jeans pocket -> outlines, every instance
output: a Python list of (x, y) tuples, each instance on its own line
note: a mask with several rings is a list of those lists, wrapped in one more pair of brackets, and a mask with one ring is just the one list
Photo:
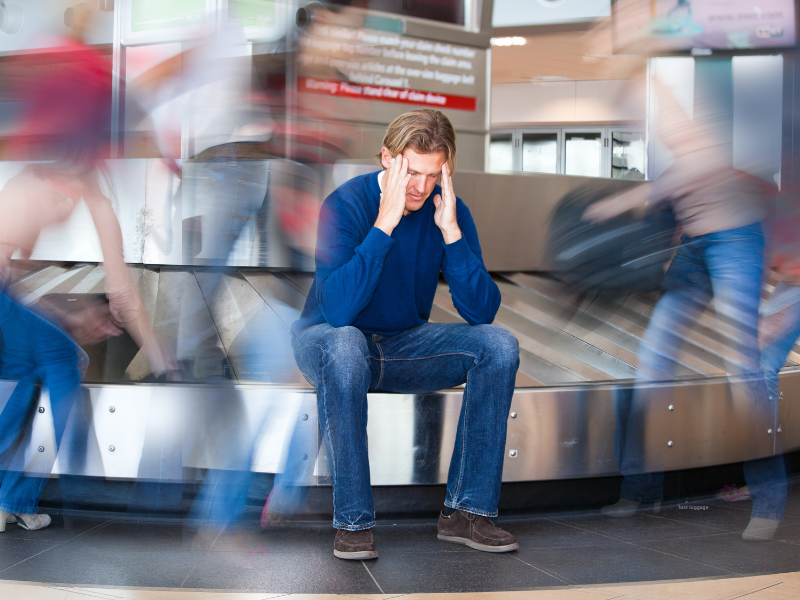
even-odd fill
[(301, 373), (305, 379), (312, 387), (316, 388), (317, 384), (311, 379), (310, 375), (301, 370)]

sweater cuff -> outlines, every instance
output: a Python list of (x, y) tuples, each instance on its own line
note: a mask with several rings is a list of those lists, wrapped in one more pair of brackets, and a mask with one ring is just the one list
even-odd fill
[(451, 268), (465, 265), (470, 259), (470, 257), (474, 256), (463, 234), (460, 239), (455, 242), (448, 244), (443, 244), (447, 258), (449, 267)]
[(395, 240), (393, 239), (384, 232), (376, 227), (372, 228), (362, 243), (359, 248), (364, 255), (374, 261), (382, 264), (386, 256), (395, 244)]

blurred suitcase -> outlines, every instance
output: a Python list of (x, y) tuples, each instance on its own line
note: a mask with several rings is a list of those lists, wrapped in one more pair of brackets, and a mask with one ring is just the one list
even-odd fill
[(572, 191), (559, 201), (549, 226), (541, 269), (548, 272), (567, 285), (570, 290), (577, 293), (606, 292), (644, 292), (657, 290), (663, 278), (666, 265), (676, 247), (676, 221), (671, 210), (652, 207), (644, 214), (631, 211), (600, 223), (591, 223), (581, 219), (587, 206), (631, 187), (627, 182), (610, 179), (591, 182)]

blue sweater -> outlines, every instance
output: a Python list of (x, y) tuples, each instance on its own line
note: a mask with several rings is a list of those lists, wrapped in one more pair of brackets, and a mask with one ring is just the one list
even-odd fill
[(438, 185), (420, 209), (403, 217), (390, 236), (373, 226), (377, 218), (381, 194), (376, 172), (354, 178), (337, 188), (324, 202), (321, 210), (317, 244), (315, 277), (300, 319), (294, 323), (293, 329), (326, 322), (335, 327), (354, 326), (367, 334), (392, 335), (428, 322), (441, 271), (449, 284), (453, 302), (460, 315), (471, 325), (492, 323), (500, 304), (500, 292), (484, 266), (476, 229), (468, 208), (457, 198), (457, 219), (463, 238), (451, 244), (445, 244), (442, 234), (434, 222), (435, 207), (431, 198), (442, 191)]

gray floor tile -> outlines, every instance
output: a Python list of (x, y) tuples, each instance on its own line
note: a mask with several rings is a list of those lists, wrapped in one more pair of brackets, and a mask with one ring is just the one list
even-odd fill
[[(565, 585), (564, 581), (517, 560), (517, 553), (507, 553), (495, 554), (476, 551), (466, 548), (467, 552), (441, 552), (437, 554), (398, 551), (395, 547), (379, 548), (380, 558), (368, 563), (369, 569), (386, 594), (478, 592), (524, 590), (540, 587)], [(443, 548), (451, 545), (441, 542)]]
[(575, 517), (559, 517), (554, 520), (567, 526), (601, 535), (611, 539), (637, 542), (642, 541), (701, 536), (722, 531), (719, 527), (709, 526), (666, 518), (659, 518), (649, 511), (636, 513), (633, 517), (623, 518), (612, 518), (597, 514)]
[(800, 564), (800, 545), (791, 544), (778, 541), (762, 542), (744, 542), (739, 532), (710, 536), (702, 538), (663, 540), (641, 544), (643, 547), (654, 548), (725, 569), (743, 575), (770, 574), (797, 571)]
[(152, 551), (144, 544), (137, 550), (115, 548), (93, 547), (64, 542), (56, 547), (4, 571), (0, 575), (4, 579), (53, 583), (118, 586), (179, 587), (203, 554), (199, 552), (177, 551)]
[(571, 583), (580, 585), (628, 582), (727, 576), (732, 574), (723, 569), (675, 556), (665, 554), (633, 544), (620, 542), (601, 546), (576, 549), (572, 548), (520, 549), (518, 554), (520, 559), (565, 579)]
[(196, 536), (199, 528), (185, 525), (179, 522), (164, 520), (138, 519), (125, 518), (107, 523), (76, 538), (68, 543), (95, 548), (140, 550), (145, 548), (149, 551), (175, 550), (203, 550), (208, 548), (199, 545)]
[(344, 561), (333, 557), (332, 544), (317, 552), (302, 555), (271, 552), (210, 552), (205, 555), (186, 582), (185, 588), (197, 588), (278, 593), (307, 593), (372, 594), (381, 593), (361, 561)]
[(54, 541), (59, 542), (71, 540), (105, 524), (110, 522), (115, 517), (104, 515), (96, 516), (65, 516), (59, 512), (44, 511), (50, 515), (52, 520), (51, 525), (44, 529), (36, 531), (28, 531), (15, 524), (7, 524), (6, 532), (0, 534), (4, 539), (11, 538), (39, 541)]
[(701, 528), (703, 532), (711, 534), (725, 532), (740, 532), (749, 524), (751, 503), (748, 503), (748, 510), (733, 509), (719, 503), (707, 501), (699, 501), (663, 507), (659, 515), (650, 515), (648, 518), (666, 520), (685, 525), (695, 526)]
[(2, 571), (22, 561), (40, 553), (47, 551), (58, 546), (62, 542), (28, 540), (17, 538), (5, 537), (4, 534), (0, 534), (0, 579), (4, 575)]
[(241, 526), (228, 530), (216, 540), (211, 548), (211, 552), (255, 552), (259, 553), (276, 552), (287, 554), (302, 554), (308, 552), (315, 552), (321, 549), (332, 549), (335, 531), (331, 525), (327, 524), (293, 524), (277, 529), (262, 529), (258, 524)]
[(549, 519), (523, 519), (525, 520), (496, 522), (496, 524), (514, 535), (522, 548), (578, 547), (597, 546), (617, 542), (609, 537), (584, 529), (580, 529)]

